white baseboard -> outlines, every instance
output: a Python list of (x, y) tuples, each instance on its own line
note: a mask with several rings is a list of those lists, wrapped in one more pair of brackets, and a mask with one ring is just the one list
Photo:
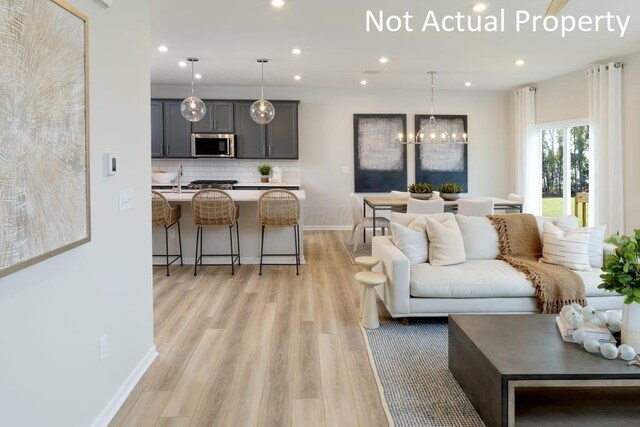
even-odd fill
[(306, 225), (302, 228), (306, 231), (351, 231), (353, 227), (352, 225)]
[[(263, 265), (276, 264), (278, 263), (285, 264), (289, 263), (294, 265), (295, 260), (295, 256), (270, 256), (264, 258)], [(241, 263), (247, 265), (260, 263), (260, 256), (256, 257), (241, 257)], [(208, 258), (206, 256), (204, 261), (205, 267), (207, 262), (214, 262), (224, 266), (225, 265), (230, 265), (229, 261), (226, 257), (217, 259), (212, 261)], [(195, 262), (195, 257), (189, 257), (183, 256), (183, 264), (193, 266)], [(305, 256), (300, 256), (300, 264), (306, 264)], [(156, 261), (162, 259), (162, 255), (156, 259)], [(172, 266), (179, 265), (179, 262), (172, 265)]]
[(114, 417), (133, 389), (158, 355), (154, 344), (143, 357), (122, 384), (108, 403), (91, 425), (91, 427), (107, 427)]

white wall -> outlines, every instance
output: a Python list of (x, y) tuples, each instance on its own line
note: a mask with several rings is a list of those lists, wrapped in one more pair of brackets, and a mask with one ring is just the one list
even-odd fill
[[(70, 4), (90, 17), (90, 94), (92, 242), (0, 279), (0, 424), (4, 426), (28, 426), (67, 427), (91, 425), (139, 362), (153, 348), (151, 243), (150, 209), (147, 197), (150, 183), (149, 78), (149, 0), (115, 1), (113, 9), (104, 9), (93, 0), (69, 0)], [(116, 177), (102, 177), (101, 157), (104, 152), (112, 152), (118, 155), (120, 171)], [(135, 209), (125, 213), (118, 212), (118, 192), (126, 188), (134, 188), (136, 196)], [(101, 365), (98, 358), (98, 339), (108, 333), (109, 355)]]
[[(286, 88), (266, 88), (266, 97), (272, 99), (293, 99), (301, 101), (299, 115), (300, 159), (302, 183), (307, 193), (305, 208), (305, 225), (324, 227), (351, 225), (349, 210), (349, 194), (354, 188), (353, 165), (353, 113), (407, 113), (409, 130), (413, 130), (413, 114), (426, 114), (429, 108), (426, 84), (413, 90), (382, 90), (371, 86), (348, 89), (308, 88), (304, 87)], [(436, 91), (436, 113), (441, 114), (467, 114), (469, 118), (469, 190), (471, 194), (503, 196), (514, 189), (510, 181), (511, 129), (509, 104), (510, 92), (500, 91)], [(196, 94), (203, 98), (229, 98), (252, 99), (259, 94), (259, 87), (223, 87), (201, 86), (196, 88)], [(184, 97), (189, 91), (188, 86), (152, 85), (152, 97)], [(409, 148), (409, 183), (413, 178), (413, 148)], [(349, 167), (349, 174), (342, 174), (343, 165)]]
[[(640, 170), (637, 166), (637, 162), (640, 157), (640, 146), (637, 139), (640, 134), (640, 52), (611, 60), (621, 60), (624, 64), (622, 92), (623, 96), (623, 141), (625, 196), (625, 232), (629, 233), (640, 226)], [(546, 123), (588, 117), (588, 85), (586, 73), (584, 69), (536, 84), (537, 90), (537, 123)]]

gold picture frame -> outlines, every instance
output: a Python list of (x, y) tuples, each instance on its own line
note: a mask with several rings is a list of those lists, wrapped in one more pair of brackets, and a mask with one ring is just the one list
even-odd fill
[(0, 65), (0, 278), (91, 241), (89, 95), (89, 18), (62, 0), (31, 0), (22, 2), (11, 2), (3, 8), (3, 16), (0, 22), (0, 45), (4, 46)]

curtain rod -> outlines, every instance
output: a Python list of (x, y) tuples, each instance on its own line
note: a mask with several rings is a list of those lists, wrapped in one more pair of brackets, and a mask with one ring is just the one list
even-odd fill
[[(618, 69), (619, 68), (624, 68), (624, 64), (622, 62), (618, 61), (613, 63), (614, 68)], [(606, 70), (609, 70), (609, 66), (608, 63), (605, 67)], [(596, 67), (599, 65), (597, 64), (593, 64), (595, 65), (591, 65), (590, 68), (592, 67)], [(597, 71), (600, 72), (600, 68), (598, 68)], [(589, 71), (588, 69), (587, 74), (589, 74), (590, 70)]]

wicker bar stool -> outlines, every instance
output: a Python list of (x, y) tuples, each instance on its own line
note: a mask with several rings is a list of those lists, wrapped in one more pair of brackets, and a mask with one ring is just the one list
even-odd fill
[[(166, 266), (166, 271), (168, 277), (170, 275), (169, 266), (179, 259), (182, 267), (183, 263), (180, 226), (181, 210), (180, 205), (172, 207), (164, 196), (160, 193), (156, 191), (152, 191), (152, 226), (163, 226), (165, 233), (165, 254), (152, 255), (155, 257), (161, 256), (166, 257), (166, 264), (154, 264), (154, 266)], [(169, 254), (168, 241), (168, 229), (177, 224), (179, 247), (179, 255)], [(175, 257), (170, 262), (169, 257)]]
[[(300, 255), (300, 233), (299, 226), (300, 206), (298, 198), (291, 191), (280, 189), (274, 189), (263, 192), (259, 198), (257, 205), (259, 221), (262, 226), (261, 238), (260, 275), (262, 274), (263, 256), (295, 256), (296, 262), (296, 275), (299, 275)], [(292, 227), (294, 231), (295, 250), (295, 254), (268, 254), (264, 253), (264, 245), (265, 227)]]
[[(230, 195), (226, 191), (215, 189), (203, 189), (194, 194), (192, 201), (192, 205), (194, 221), (198, 227), (197, 231), (194, 276), (196, 276), (198, 263), (202, 266), (205, 265), (225, 265), (223, 264), (203, 264), (203, 257), (222, 257), (226, 256), (230, 257), (231, 263), (231, 275), (235, 274), (234, 266), (236, 262), (241, 266), (240, 255), (239, 228), (238, 222), (239, 212), (239, 208), (233, 201)], [(214, 227), (216, 226), (227, 226), (229, 229), (230, 253), (226, 254), (203, 254), (203, 229), (206, 227)], [(233, 235), (232, 230), (235, 226), (236, 230), (237, 253), (234, 253)]]

